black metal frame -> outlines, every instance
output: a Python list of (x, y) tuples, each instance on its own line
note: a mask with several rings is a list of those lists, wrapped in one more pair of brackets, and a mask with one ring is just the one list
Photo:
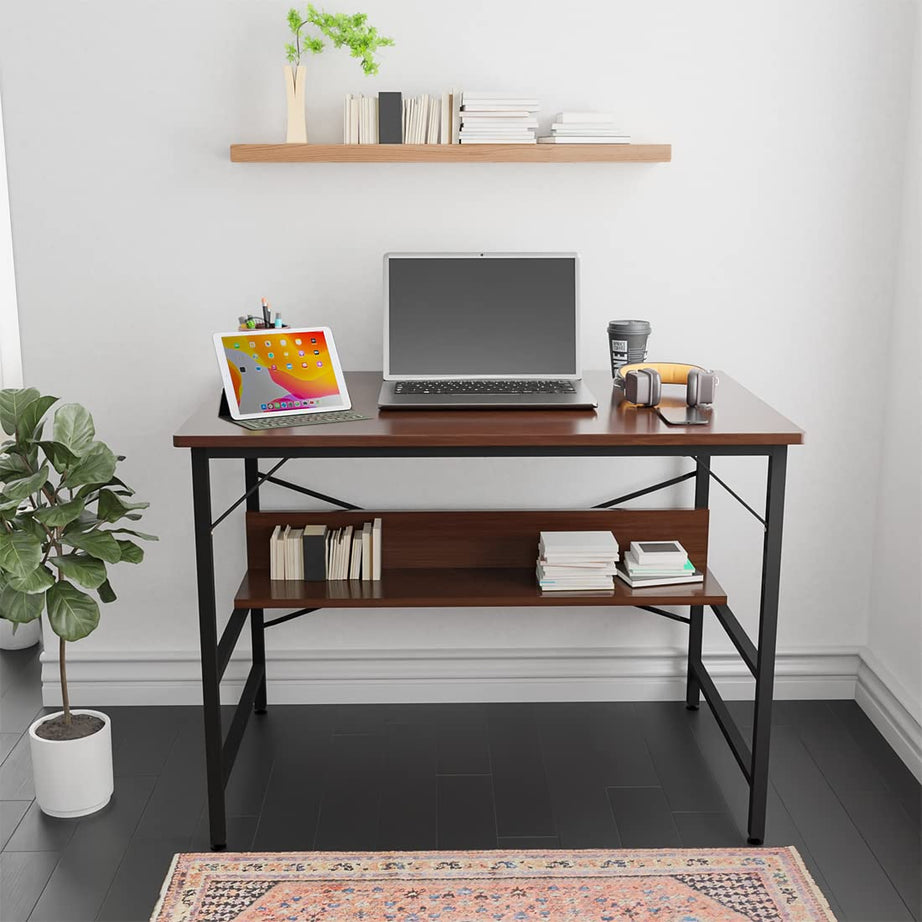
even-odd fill
[[(259, 715), (267, 712), (265, 629), (317, 610), (303, 609), (265, 621), (263, 609), (234, 609), (219, 639), (218, 635), (215, 590), (213, 531), (243, 501), (249, 511), (259, 511), (259, 489), (269, 482), (353, 511), (360, 507), (272, 476), (289, 458), (358, 457), (559, 457), (622, 456), (690, 457), (696, 462), (695, 470), (594, 506), (606, 509), (694, 478), (696, 508), (708, 508), (710, 481), (715, 480), (752, 514), (764, 527), (758, 645), (752, 642), (727, 604), (710, 607), (755, 679), (754, 727), (749, 743), (733, 719), (702, 659), (704, 606), (690, 606), (689, 618), (650, 605), (636, 608), (689, 625), (686, 708), (697, 709), (703, 693), (749, 785), (748, 843), (763, 843), (767, 797), (787, 449), (786, 445), (755, 445), (696, 447), (674, 446), (591, 447), (400, 448), (328, 449), (192, 448), (191, 456), (203, 694), (203, 711), (211, 843), (214, 850), (226, 848), (227, 836), (224, 792), (252, 708)], [(766, 456), (768, 463), (764, 518), (758, 514), (710, 469), (714, 456)], [(223, 730), (220, 706), (220, 683), (247, 617), (251, 625), (252, 665), (226, 734)], [(212, 520), (210, 461), (223, 458), (244, 460), (245, 493), (216, 519)], [(281, 459), (267, 474), (258, 470), (259, 458)]]

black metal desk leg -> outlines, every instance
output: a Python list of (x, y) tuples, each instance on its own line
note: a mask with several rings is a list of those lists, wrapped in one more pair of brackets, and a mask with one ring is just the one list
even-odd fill
[(753, 734), (748, 828), (750, 844), (760, 844), (764, 841), (768, 780), (779, 591), (787, 447), (772, 447), (768, 460), (766, 508), (766, 522), (763, 552), (760, 611)]
[[(258, 714), (265, 714), (267, 710), (267, 694), (265, 668), (265, 646), (264, 609), (250, 609), (252, 657), (253, 665), (260, 664), (263, 668), (263, 675), (254, 702), (254, 712)], [(256, 487), (247, 498), (246, 507), (248, 511), (258, 512), (260, 508), (259, 491), (258, 459), (252, 458), (244, 458), (245, 488), (247, 492)]]
[[(690, 606), (690, 613), (686, 701), (686, 708), (697, 710), (700, 703), (700, 687), (691, 665), (693, 661), (700, 661), (702, 645), (704, 606)], [(697, 467), (695, 479), (695, 509), (708, 508), (710, 478), (709, 474), (710, 456), (696, 456)]]
[(226, 826), (223, 767), (223, 739), (220, 708), (220, 686), (214, 578), (214, 558), (211, 521), (210, 461), (205, 449), (193, 449), (191, 453), (194, 519), (203, 693), (203, 706), (211, 848), (218, 850), (226, 847)]

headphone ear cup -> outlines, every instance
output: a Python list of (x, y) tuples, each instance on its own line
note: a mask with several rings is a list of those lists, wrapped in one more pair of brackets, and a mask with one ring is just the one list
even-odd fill
[(686, 386), (686, 402), (689, 407), (698, 406), (700, 389), (699, 386), (699, 378), (700, 374), (697, 369), (692, 369), (688, 371)]
[(654, 369), (645, 369), (649, 377), (649, 401), (647, 405), (651, 406), (655, 406), (659, 404), (661, 398), (662, 388), (662, 380), (659, 372)]
[(661, 395), (661, 376), (655, 369), (647, 368), (641, 368), (627, 373), (624, 380), (625, 397), (630, 402), (638, 406), (654, 406), (659, 403)]

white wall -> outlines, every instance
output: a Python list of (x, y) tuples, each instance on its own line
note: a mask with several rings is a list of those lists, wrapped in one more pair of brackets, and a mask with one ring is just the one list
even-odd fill
[[(171, 448), (171, 434), (197, 405), (216, 398), (218, 381), (209, 337), (267, 295), (291, 321), (332, 324), (347, 368), (380, 367), (380, 258), (387, 249), (577, 250), (582, 254), (583, 365), (605, 367), (605, 323), (619, 316), (647, 317), (654, 325), (652, 356), (722, 367), (807, 430), (807, 443), (790, 456), (779, 647), (789, 675), (778, 680), (781, 693), (852, 695), (857, 650), (865, 644), (870, 572), (862, 557), (874, 528), (882, 401), (850, 372), (857, 364), (886, 365), (900, 210), (900, 186), (912, 48), (912, 4), (869, 0), (792, 0), (782, 3), (591, 2), (563, 8), (546, 0), (457, 0), (427, 5), (401, 0), (369, 0), (360, 6), (398, 45), (384, 52), (380, 78), (364, 79), (353, 59), (332, 51), (310, 62), (308, 102), (311, 140), (337, 141), (343, 93), (397, 88), (410, 93), (460, 86), (531, 91), (540, 96), (544, 123), (560, 108), (612, 108), (635, 139), (672, 142), (675, 160), (669, 165), (241, 165), (228, 162), (229, 142), (283, 140), (284, 100), (281, 72), (286, 2), (208, 0), (78, 4), (52, 0), (43, 4), (5, 4), (0, 15), (0, 53), (26, 380), (93, 408), (100, 434), (128, 457), (124, 477), (152, 502), (148, 527), (162, 536), (143, 566), (113, 576), (121, 601), (106, 609), (100, 630), (72, 651), (75, 695), (84, 700), (198, 700), (188, 453)], [(276, 699), (421, 697), (432, 693), (439, 677), (458, 674), (442, 695), (573, 697), (633, 689), (635, 694), (678, 694), (682, 628), (636, 611), (326, 611), (272, 633), (269, 645), (292, 681), (277, 685)], [(586, 506), (647, 483), (682, 466), (671, 463), (472, 461), (316, 462), (302, 473), (317, 488), (371, 507)], [(759, 527), (715, 486), (711, 560), (742, 622), (752, 629), (758, 604)], [(764, 502), (764, 464), (740, 460), (716, 465), (752, 505)], [(221, 599), (227, 606), (241, 573), (242, 538), (231, 529), (220, 537)], [(223, 464), (216, 479), (217, 504), (234, 496), (242, 477)], [(68, 52), (57, 66), (48, 62), (49, 21)], [(715, 630), (705, 642), (714, 655), (732, 649)]]
[[(888, 398), (881, 405), (885, 418), (879, 474), (878, 501), (869, 611), (868, 662), (898, 702), (890, 708), (904, 718), (889, 730), (892, 744), (922, 760), (922, 742), (911, 730), (922, 721), (922, 410), (922, 388), (919, 377), (920, 325), (922, 318), (922, 118), (922, 16), (917, 11), (915, 59), (905, 161), (906, 167), (898, 270), (889, 362), (885, 378)], [(862, 703), (873, 717), (885, 704), (870, 696)]]
[(0, 101), (0, 387), (17, 387), (22, 385), (22, 364), (20, 346), (11, 229), (10, 222), (3, 126), (2, 103)]

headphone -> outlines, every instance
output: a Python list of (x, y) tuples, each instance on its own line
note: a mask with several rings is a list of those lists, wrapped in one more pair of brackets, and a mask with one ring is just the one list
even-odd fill
[(628, 401), (639, 406), (655, 406), (660, 402), (662, 384), (677, 384), (686, 386), (686, 404), (691, 407), (714, 402), (718, 380), (715, 373), (700, 366), (678, 363), (635, 363), (622, 366), (617, 370), (613, 385), (622, 388)]

